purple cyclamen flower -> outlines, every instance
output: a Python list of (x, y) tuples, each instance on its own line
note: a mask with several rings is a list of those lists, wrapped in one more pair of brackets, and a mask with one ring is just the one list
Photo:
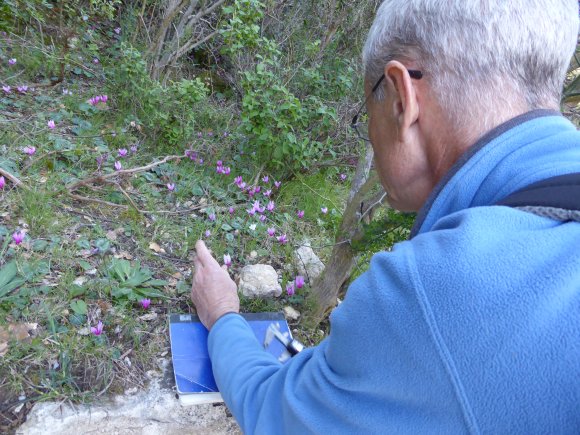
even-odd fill
[(327, 207), (323, 207), (322, 206), (321, 211), (323, 214), (327, 214), (328, 210), (328, 209)]
[(15, 58), (11, 58), (11, 60), (10, 58), (8, 62), (9, 64), (10, 65), (14, 65), (18, 62), (17, 61)]
[(266, 220), (267, 219), (265, 215), (261, 215), (259, 219), (263, 224)]
[(256, 212), (256, 211), (253, 207), (252, 209), (248, 209), (247, 211), (250, 216), (254, 216)]
[(229, 213), (233, 215), (235, 211), (234, 207), (229, 207)]
[(203, 133), (202, 132), (198, 132), (197, 134), (198, 138), (202, 138), (203, 137)]
[(137, 145), (133, 145), (130, 147), (130, 151), (134, 154), (137, 153), (138, 149), (138, 146)]
[(231, 267), (232, 262), (231, 257), (229, 254), (224, 254), (223, 258), (224, 260), (224, 264), (227, 268)]
[(102, 334), (103, 330), (103, 325), (102, 321), (99, 321), (96, 327), (91, 327), (90, 329), (92, 333), (96, 336), (100, 336)]
[(121, 29), (122, 28), (118, 27), (114, 29), (114, 31), (116, 34), (120, 34), (121, 33)]
[(211, 232), (210, 230), (206, 230), (204, 234), (206, 238), (209, 238), (211, 236)]
[(5, 185), (5, 180), (4, 176), (0, 176), (0, 189), (3, 189)]
[(209, 214), (208, 218), (211, 222), (215, 222), (216, 221), (216, 217), (215, 213), (210, 213), (212, 214)]
[(118, 155), (119, 157), (123, 157), (127, 156), (128, 152), (129, 151), (125, 148), (122, 148), (118, 150)]
[(241, 190), (245, 189), (246, 185), (246, 183), (244, 182), (240, 182), (242, 183), (238, 184), (238, 186)]
[(224, 167), (223, 172), (224, 175), (229, 175), (231, 171), (231, 168), (229, 167)]
[(267, 197), (271, 197), (270, 196), (272, 192), (271, 190), (266, 190), (268, 191), (263, 192), (263, 195)]
[(116, 161), (114, 164), (114, 166), (115, 170), (120, 171), (122, 169), (122, 165), (120, 161)]
[(240, 185), (243, 181), (242, 176), (238, 176), (234, 178), (234, 183), (238, 185)]
[(100, 99), (103, 103), (106, 103), (108, 100), (108, 96), (106, 95), (102, 95), (101, 94)]
[(35, 154), (36, 150), (37, 149), (33, 146), (27, 146), (23, 148), (23, 152), (28, 155), (31, 156)]
[(290, 296), (294, 295), (295, 291), (294, 285), (293, 283), (289, 283), (288, 285), (287, 283), (286, 289), (287, 295)]
[(6, 85), (1, 87), (3, 88), (2, 89), (6, 94), (11, 93), (11, 87)]
[(201, 166), (204, 162), (203, 158), (199, 158), (198, 161), (198, 162)]
[(171, 192), (173, 192), (175, 189), (175, 184), (173, 183), (167, 183), (167, 189)]
[(145, 309), (148, 309), (151, 303), (151, 300), (146, 298), (140, 301), (140, 305)]
[(225, 173), (224, 172), (224, 170), (223, 166), (218, 165), (216, 168), (216, 173), (221, 174)]
[(304, 210), (298, 210), (297, 213), (297, 217), (301, 219), (304, 217)]
[(275, 181), (274, 184), (276, 188), (280, 188), (281, 184), (283, 183), (279, 181)]
[(269, 181), (269, 176), (264, 176), (262, 179), (262, 180), (264, 183), (268, 183)]
[(273, 201), (269, 201), (266, 207), (266, 209), (268, 212), (272, 212), (275, 208), (275, 203)]
[(304, 277), (300, 275), (297, 275), (295, 279), (296, 288), (299, 289), (300, 289), (304, 286), (305, 282)]
[(54, 120), (49, 120), (47, 123), (47, 125), (49, 129), (53, 129), (55, 128), (55, 124)]
[(253, 209), (257, 212), (261, 214), (262, 213), (265, 211), (265, 207), (262, 207), (259, 201), (255, 201), (253, 205)]
[(267, 230), (267, 234), (271, 237), (273, 237), (275, 234), (275, 229), (273, 228), (268, 228)]
[(15, 244), (18, 245), (23, 241), (25, 237), (25, 233), (22, 231), (20, 230), (13, 233), (12, 238)]
[(283, 234), (277, 237), (278, 242), (282, 244), (286, 244), (288, 240), (286, 234)]
[(95, 58), (93, 60), (94, 65), (95, 64), (99, 64), (99, 59)]
[(344, 182), (347, 178), (347, 175), (345, 174), (340, 174), (340, 180)]
[(216, 164), (218, 167), (223, 166), (223, 162), (220, 160), (219, 159), (216, 163)]
[(24, 85), (20, 86), (17, 87), (18, 92), (19, 92), (23, 94), (27, 92), (28, 88), (28, 86)]

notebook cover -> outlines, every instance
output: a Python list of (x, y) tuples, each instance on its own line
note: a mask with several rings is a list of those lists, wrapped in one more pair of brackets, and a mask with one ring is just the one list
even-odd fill
[[(208, 332), (196, 316), (188, 314), (170, 314), (170, 334), (171, 348), (176, 385), (178, 394), (183, 395), (201, 393), (217, 393), (218, 389), (214, 379), (207, 346)], [(282, 313), (269, 313), (249, 313), (241, 315), (249, 322), (260, 344), (264, 342), (266, 331), (270, 323), (278, 323), (282, 333), (287, 333), (291, 337), (287, 323)], [(285, 350), (284, 346), (274, 339), (266, 351), (278, 358)]]

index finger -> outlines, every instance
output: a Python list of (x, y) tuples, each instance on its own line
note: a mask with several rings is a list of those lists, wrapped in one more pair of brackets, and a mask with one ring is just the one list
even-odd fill
[(205, 244), (201, 239), (196, 242), (195, 248), (197, 253), (197, 257), (202, 265), (203, 266), (209, 266), (212, 264), (217, 264), (217, 262), (211, 254)]

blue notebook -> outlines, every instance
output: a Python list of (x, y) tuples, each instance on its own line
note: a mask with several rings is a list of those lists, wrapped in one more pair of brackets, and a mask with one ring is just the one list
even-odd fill
[[(222, 402), (223, 400), (214, 379), (207, 346), (208, 332), (196, 316), (188, 314), (170, 314), (170, 337), (173, 366), (177, 391), (181, 403), (185, 405), (204, 403)], [(278, 323), (281, 333), (287, 333), (291, 339), (291, 334), (283, 313), (248, 313), (242, 315), (251, 326), (259, 342), (264, 343), (267, 327), (272, 323)], [(266, 350), (279, 359), (285, 351), (285, 348), (278, 340), (273, 340)]]

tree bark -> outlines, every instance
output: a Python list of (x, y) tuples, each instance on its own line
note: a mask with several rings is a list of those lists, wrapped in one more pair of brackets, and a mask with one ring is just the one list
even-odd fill
[(376, 208), (380, 207), (385, 196), (384, 191), (379, 192), (369, 199), (369, 193), (378, 183), (378, 175), (371, 170), (374, 153), (369, 143), (364, 157), (359, 160), (346, 207), (329, 264), (325, 267), (325, 272), (312, 284), (313, 294), (317, 307), (308, 320), (312, 325), (316, 325), (325, 318), (329, 311), (335, 307), (340, 289), (349, 278), (356, 263), (356, 254), (350, 243), (359, 239), (363, 236), (363, 228), (362, 221), (363, 217), (370, 217)]

